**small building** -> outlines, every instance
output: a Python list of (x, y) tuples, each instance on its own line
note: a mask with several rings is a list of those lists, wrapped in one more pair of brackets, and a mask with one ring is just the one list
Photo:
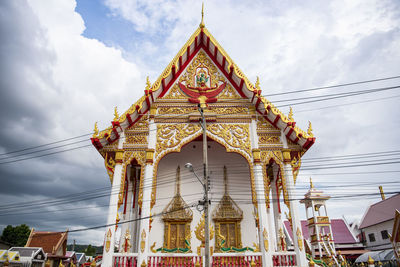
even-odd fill
[(82, 265), (82, 264), (86, 263), (86, 257), (85, 253), (78, 253), (80, 252), (76, 253), (76, 255), (77, 261), (76, 266), (81, 267)]
[(23, 266), (23, 262), (20, 259), (20, 257), (19, 252), (13, 251), (4, 250), (0, 250), (0, 267), (6, 266), (11, 267), (21, 267)]
[(8, 250), (11, 246), (12, 248), (12, 244), (9, 243), (5, 241), (1, 240), (0, 241), (0, 250)]
[(51, 267), (58, 267), (60, 262), (61, 261), (67, 259), (66, 255), (67, 241), (68, 231), (64, 232), (44, 232), (36, 231), (32, 228), (30, 235), (26, 244), (26, 247), (35, 247), (33, 248), (41, 247), (45, 253)]
[(369, 206), (362, 219), (359, 228), (362, 232), (362, 235), (365, 239), (366, 249), (374, 251), (381, 250), (391, 249), (392, 246), (389, 233), (392, 233), (396, 209), (400, 210), (400, 194), (398, 194), (386, 199), (385, 199), (383, 195), (383, 200)]
[(63, 261), (63, 265), (66, 267), (70, 267), (77, 266), (77, 259), (76, 252), (74, 251), (67, 251), (65, 257), (66, 255), (66, 259), (64, 260)]
[(23, 262), (24, 266), (35, 267), (44, 267), (47, 257), (46, 259), (46, 254), (43, 250), (42, 248), (20, 247), (13, 247), (9, 249), (9, 252), (18, 252), (20, 256), (20, 261)]

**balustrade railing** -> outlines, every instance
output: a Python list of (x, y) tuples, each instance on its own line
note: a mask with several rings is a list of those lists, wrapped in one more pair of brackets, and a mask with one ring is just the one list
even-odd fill
[(173, 255), (169, 256), (162, 255), (158, 256), (158, 255), (149, 256), (148, 259), (148, 267), (195, 267), (196, 263), (199, 263), (201, 267), (202, 265), (202, 257), (200, 256), (192, 256), (183, 254), (181, 255)]
[(250, 267), (252, 262), (254, 262), (256, 267), (260, 267), (262, 266), (262, 262), (261, 255), (213, 255), (212, 258), (212, 267)]
[(275, 252), (272, 257), (273, 265), (274, 266), (296, 266), (296, 256), (295, 252)]
[(137, 261), (137, 253), (131, 253), (125, 254), (119, 253), (115, 253), (113, 256), (113, 267), (136, 267), (138, 266)]

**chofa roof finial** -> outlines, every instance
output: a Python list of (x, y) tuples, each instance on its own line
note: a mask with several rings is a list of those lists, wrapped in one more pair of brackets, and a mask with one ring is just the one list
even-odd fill
[(201, 22), (199, 26), (200, 28), (204, 28), (205, 27), (204, 20), (204, 1), (202, 4), (201, 18)]

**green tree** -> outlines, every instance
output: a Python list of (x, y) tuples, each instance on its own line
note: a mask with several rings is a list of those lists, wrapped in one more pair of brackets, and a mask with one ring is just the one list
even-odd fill
[(9, 225), (5, 228), (4, 229), (0, 238), (2, 240), (9, 243), (13, 246), (25, 246), (30, 234), (31, 229), (25, 224), (23, 224), (18, 226), (12, 227), (14, 226)]
[(96, 254), (96, 248), (93, 247), (89, 244), (85, 251), (85, 254), (88, 256), (95, 256)]

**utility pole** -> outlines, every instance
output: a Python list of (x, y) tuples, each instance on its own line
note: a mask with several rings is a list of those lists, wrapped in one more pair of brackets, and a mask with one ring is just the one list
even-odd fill
[(210, 239), (209, 230), (209, 210), (208, 187), (209, 183), (208, 170), (208, 160), (207, 151), (208, 147), (207, 145), (206, 124), (206, 120), (204, 114), (203, 108), (199, 105), (199, 111), (201, 115), (201, 125), (203, 129), (203, 171), (204, 181), (203, 185), (204, 189), (204, 202), (205, 224), (205, 229), (204, 233), (205, 243), (205, 267), (209, 267), (210, 265), (210, 254), (209, 237)]

